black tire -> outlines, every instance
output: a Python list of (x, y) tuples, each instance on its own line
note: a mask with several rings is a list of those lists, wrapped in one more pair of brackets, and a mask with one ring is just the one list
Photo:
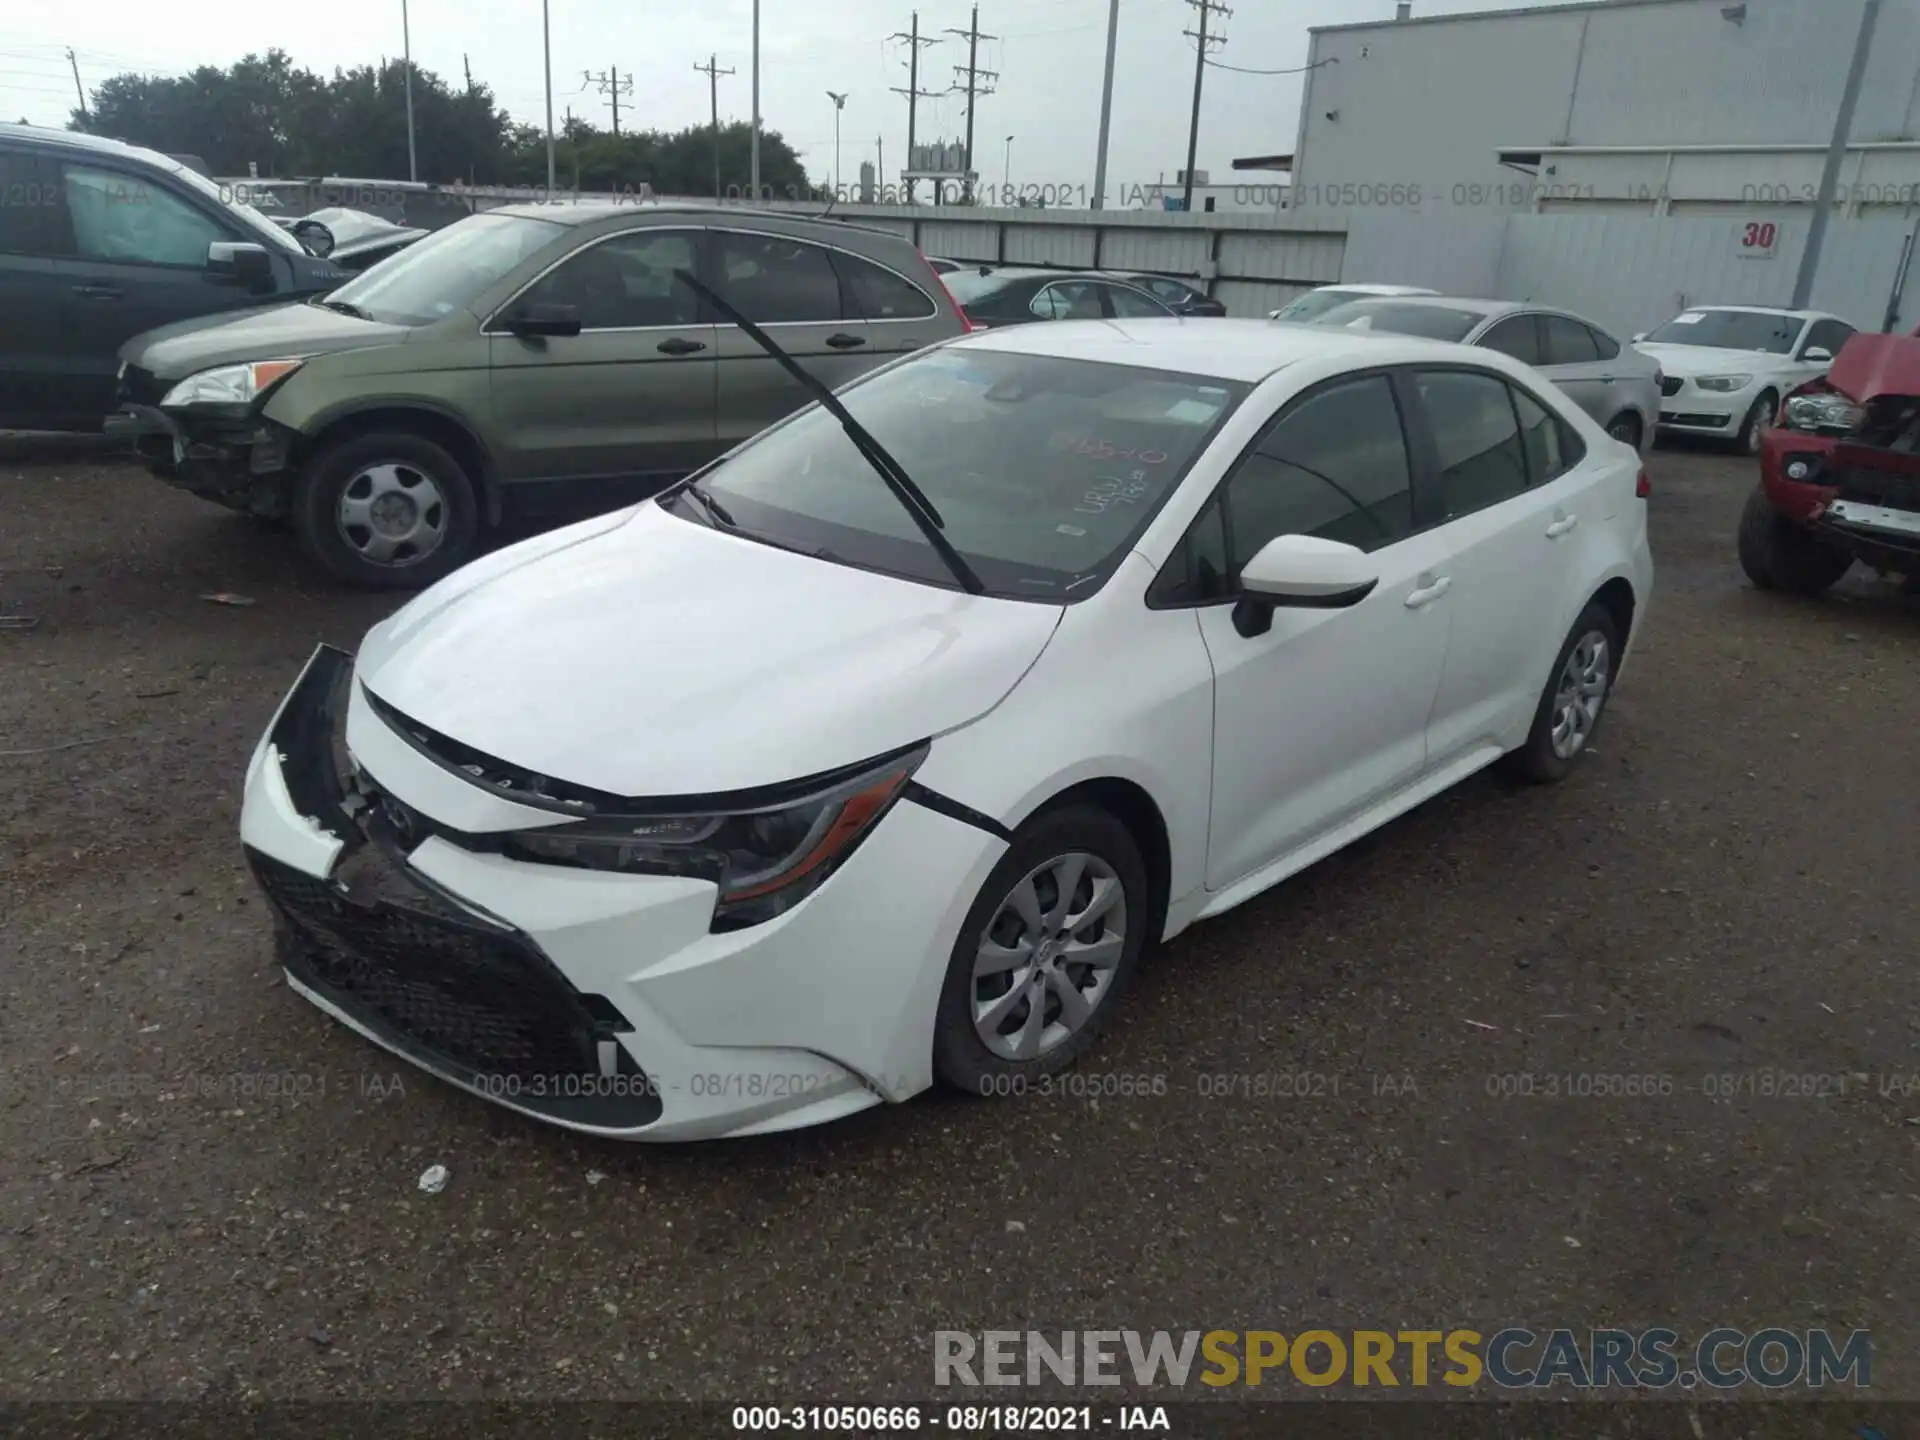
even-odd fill
[(1761, 434), (1771, 423), (1778, 409), (1779, 402), (1776, 394), (1770, 390), (1762, 393), (1756, 400), (1744, 419), (1734, 445), (1740, 453), (1757, 457), (1761, 452)]
[[(474, 481), (451, 455), (432, 441), (402, 430), (356, 435), (321, 450), (306, 464), (294, 493), (292, 521), (303, 545), (331, 575), (349, 584), (370, 589), (416, 589), (432, 584), (463, 564), (473, 553), (479, 527)], [(438, 522), (432, 548), (400, 549), (384, 564), (356, 545), (352, 536), (371, 532), (339, 522), (343, 497), (351, 485), (372, 483), (366, 476), (377, 467), (390, 467), (406, 492), (400, 499), (416, 504), (420, 520)], [(428, 497), (424, 505), (413, 498), (416, 491)]]
[(1738, 555), (1744, 571), (1757, 588), (1803, 595), (1817, 595), (1831, 588), (1851, 567), (1851, 557), (1827, 547), (1801, 525), (1780, 515), (1768, 500), (1763, 487), (1756, 487), (1747, 501), (1738, 530)]
[[(936, 1074), (952, 1087), (976, 1096), (1019, 1094), (1030, 1082), (1066, 1069), (1097, 1039), (1121, 1001), (1148, 939), (1150, 885), (1140, 851), (1127, 827), (1107, 811), (1088, 805), (1074, 805), (1041, 814), (1021, 828), (970, 908), (953, 953), (936, 1016), (933, 1057)], [(991, 1050), (973, 1021), (976, 987), (987, 988), (989, 1001), (1026, 989), (1034, 973), (1031, 963), (1005, 971), (1007, 984), (997, 997), (991, 993), (1000, 976), (975, 979), (976, 956), (996, 922), (1019, 922), (1018, 915), (1001, 913), (1016, 885), (1053, 861), (1080, 853), (1102, 862), (1120, 886), (1125, 925), (1114, 926), (1111, 907), (1093, 923), (1120, 932), (1118, 956), (1085, 1021), (1030, 1059), (1010, 1058)], [(1070, 950), (1051, 980), (1040, 979), (1042, 1033), (1063, 1022), (1060, 987), (1069, 984), (1082, 994), (1094, 978), (1088, 967), (1072, 965)], [(1010, 1041), (1024, 1033), (1032, 1016), (1032, 999), (1020, 999), (1000, 1024), (1014, 1026)], [(1052, 913), (1060, 886), (1057, 877), (1046, 876), (1035, 890), (1043, 913)], [(1085, 874), (1074, 893), (1090, 899), (1092, 876)], [(1074, 940), (1086, 940), (1092, 927), (1084, 926)], [(1060, 939), (1049, 929), (1042, 938)]]
[(1625, 411), (1613, 418), (1606, 427), (1608, 435), (1640, 451), (1644, 437), (1644, 428), (1638, 415), (1631, 411)]
[[(1599, 603), (1590, 603), (1576, 621), (1556, 656), (1525, 744), (1504, 758), (1503, 764), (1508, 773), (1531, 784), (1554, 783), (1564, 779), (1591, 744), (1604, 718), (1621, 657), (1621, 639), (1612, 613)], [(1560, 715), (1563, 683), (1576, 648), (1595, 635), (1605, 642), (1605, 680), (1598, 706), (1573, 753), (1563, 754), (1556, 749), (1555, 732)]]

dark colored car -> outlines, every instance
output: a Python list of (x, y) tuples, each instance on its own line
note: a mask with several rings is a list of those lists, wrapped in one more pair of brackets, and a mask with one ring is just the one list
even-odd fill
[(1762, 432), (1761, 482), (1749, 499), (1739, 528), (1738, 549), (1743, 569), (1758, 587), (1812, 595), (1828, 590), (1857, 560), (1885, 574), (1920, 579), (1920, 337), (1859, 333), (1844, 344), (1827, 375), (1798, 387), (1782, 402), (1776, 426)]
[(439, 229), (319, 299), (164, 327), (125, 345), (124, 406), (112, 425), (167, 482), (240, 511), (290, 522), (305, 546), (336, 577), (370, 587), (412, 588), (430, 583), (469, 558), (481, 532), (510, 513), (558, 516), (641, 498), (694, 471), (809, 402), (809, 392), (684, 280), (690, 275), (771, 332), (798, 364), (835, 388), (905, 353), (964, 334), (967, 323), (910, 240), (891, 232), (809, 217), (694, 204), (504, 206)]
[(303, 245), (300, 239), (198, 172), (165, 155), (102, 138), (30, 126), (0, 124), (0, 428), (95, 431), (114, 408), (118, 351), (133, 336), (176, 321), (327, 292), (347, 278), (345, 271)]
[(1179, 316), (1224, 317), (1227, 313), (1225, 305), (1204, 291), (1185, 281), (1164, 275), (1146, 272), (1112, 272), (1116, 278), (1147, 291), (1165, 303)]
[(1035, 268), (982, 266), (953, 272), (940, 277), (973, 324), (983, 328), (1066, 319), (1175, 318), (1178, 312), (1146, 291), (1101, 272), (1075, 272)]

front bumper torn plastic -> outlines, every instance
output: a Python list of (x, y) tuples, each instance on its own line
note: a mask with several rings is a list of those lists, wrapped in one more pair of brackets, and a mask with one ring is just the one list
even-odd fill
[(410, 865), (378, 801), (335, 748), (351, 682), (352, 659), (324, 645), (317, 650), (269, 730), (263, 762), (276, 769), (288, 801), (325, 839), (339, 843), (320, 875), (249, 844), (246, 857), (275, 917), (277, 957), (298, 989), (404, 1057), (463, 1087), (565, 1124), (635, 1130), (657, 1121), (663, 1108), (658, 1089), (618, 1039), (632, 1028), (605, 997), (580, 993), (527, 935), (448, 894)]
[(104, 424), (107, 437), (135, 451), (154, 475), (172, 485), (235, 510), (271, 518), (285, 518), (290, 509), (296, 436), (292, 431), (239, 407), (194, 413), (166, 410), (151, 404), (124, 403)]

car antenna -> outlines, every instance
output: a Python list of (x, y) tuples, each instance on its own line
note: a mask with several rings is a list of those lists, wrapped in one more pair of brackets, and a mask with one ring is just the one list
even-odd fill
[(686, 269), (676, 269), (675, 276), (775, 359), (826, 410), (836, 418), (858, 451), (866, 458), (909, 514), (966, 594), (981, 595), (987, 590), (982, 580), (942, 533), (945, 523), (936, 507), (911, 479), (896, 459), (857, 421), (831, 389), (794, 360), (760, 328)]

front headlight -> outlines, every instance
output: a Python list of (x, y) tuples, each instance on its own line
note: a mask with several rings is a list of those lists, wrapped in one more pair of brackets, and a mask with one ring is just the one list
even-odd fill
[(823, 883), (892, 805), (928, 751), (923, 746), (823, 784), (817, 791), (761, 806), (679, 815), (603, 816), (550, 829), (524, 830), (502, 837), (501, 852), (514, 859), (623, 873), (680, 875), (712, 880), (720, 889), (712, 928), (725, 931), (759, 923), (790, 909)]
[(161, 402), (162, 408), (202, 404), (247, 405), (298, 368), (304, 362), (294, 357), (216, 367), (197, 373), (178, 383), (167, 391)]
[(1805, 431), (1852, 431), (1864, 417), (1865, 411), (1841, 394), (1829, 393), (1794, 397), (1785, 405), (1785, 421), (1790, 428)]
[(1752, 375), (1725, 375), (1695, 378), (1694, 384), (1701, 390), (1718, 393), (1733, 393), (1745, 388), (1752, 382)]

